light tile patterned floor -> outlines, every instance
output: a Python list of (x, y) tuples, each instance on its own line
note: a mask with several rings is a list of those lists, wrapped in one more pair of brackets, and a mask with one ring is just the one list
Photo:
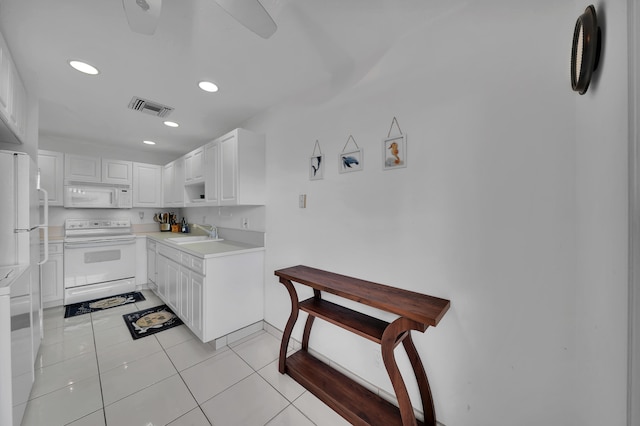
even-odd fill
[(139, 426), (160, 425), (183, 426), (189, 425), (288, 426), (336, 426), (349, 424), (293, 380), (277, 371), (279, 339), (265, 332), (257, 333), (231, 345), (217, 350), (199, 341), (184, 325), (136, 341), (131, 338), (122, 318), (123, 314), (162, 304), (152, 292), (144, 291), (146, 301), (64, 320), (62, 308), (47, 309), (44, 314), (45, 334), (37, 364), (36, 379), (23, 421), (23, 426)]

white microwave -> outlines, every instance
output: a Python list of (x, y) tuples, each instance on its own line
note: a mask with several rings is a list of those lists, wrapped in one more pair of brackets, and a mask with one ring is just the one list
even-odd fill
[(123, 185), (91, 183), (68, 182), (64, 187), (64, 197), (63, 204), (65, 208), (132, 208), (131, 186), (127, 185)]

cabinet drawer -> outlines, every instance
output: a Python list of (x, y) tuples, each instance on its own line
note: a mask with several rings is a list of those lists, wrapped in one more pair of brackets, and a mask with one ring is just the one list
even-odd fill
[[(63, 254), (63, 246), (62, 242), (58, 242), (54, 243), (49, 243), (48, 248), (49, 252), (49, 256), (58, 254), (61, 255)], [(44, 244), (40, 243), (40, 252), (41, 258), (44, 254)]]
[(202, 275), (205, 273), (204, 268), (204, 259), (199, 258), (191, 255), (187, 253), (181, 252), (181, 264), (186, 267)]
[(179, 250), (172, 248), (166, 246), (162, 244), (161, 244), (157, 246), (157, 250), (158, 254), (162, 255), (179, 263), (181, 262), (181, 253)]
[(58, 242), (60, 243), (49, 243), (49, 247), (48, 245), (49, 250), (49, 254), (62, 254), (63, 252), (63, 246), (62, 242)]

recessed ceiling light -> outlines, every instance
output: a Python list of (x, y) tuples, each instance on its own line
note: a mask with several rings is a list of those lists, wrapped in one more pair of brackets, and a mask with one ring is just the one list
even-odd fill
[(215, 84), (211, 82), (207, 81), (202, 81), (198, 83), (198, 84), (201, 89), (208, 92), (217, 92), (219, 87)]
[(149, 145), (154, 145), (157, 144), (153, 141), (148, 140), (144, 140), (143, 143)]
[(179, 124), (175, 122), (171, 121), (164, 121), (164, 124), (169, 127), (179, 127)]
[(84, 62), (79, 61), (75, 60), (70, 60), (69, 65), (75, 69), (86, 74), (93, 75), (99, 74), (99, 70), (93, 66)]

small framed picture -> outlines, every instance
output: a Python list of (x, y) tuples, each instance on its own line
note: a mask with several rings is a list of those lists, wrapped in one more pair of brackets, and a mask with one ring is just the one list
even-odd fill
[(383, 140), (382, 146), (383, 170), (389, 170), (407, 167), (406, 134), (389, 138)]
[(314, 155), (310, 157), (309, 164), (309, 180), (318, 180), (323, 179), (324, 170), (324, 166), (325, 162), (322, 154), (320, 155)]
[(339, 173), (345, 173), (359, 171), (363, 170), (363, 150), (362, 148), (352, 151), (343, 151), (339, 156)]

